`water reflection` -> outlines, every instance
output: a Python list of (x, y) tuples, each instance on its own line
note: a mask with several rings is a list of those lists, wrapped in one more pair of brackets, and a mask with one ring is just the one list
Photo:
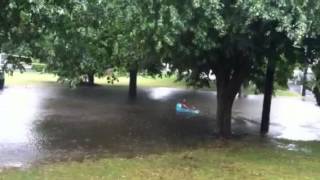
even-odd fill
[(171, 95), (178, 90), (171, 88), (151, 88), (149, 93), (150, 98), (156, 100), (166, 100), (169, 96), (173, 96)]
[(0, 109), (1, 115), (0, 124), (1, 122), (0, 131), (0, 142), (15, 143), (23, 143), (28, 142), (28, 138), (30, 138), (30, 133), (29, 129), (32, 122), (37, 116), (38, 111), (40, 104), (40, 97), (39, 99), (37, 93), (34, 89), (26, 88), (15, 88), (11, 89), (7, 89), (1, 93), (0, 98)]
[(19, 167), (31, 160), (34, 160), (37, 156), (36, 148), (33, 144), (33, 138), (34, 138), (30, 129), (32, 126), (32, 122), (38, 117), (41, 106), (41, 98), (39, 98), (41, 92), (35, 89), (31, 88), (9, 88), (1, 91), (0, 98), (0, 116), (1, 114), (0, 123), (1, 123), (0, 130), (0, 165), (15, 167)]
[(272, 121), (278, 123), (278, 126), (274, 127), (273, 133), (275, 137), (280, 138), (298, 140), (320, 140), (320, 109), (312, 102), (302, 101), (298, 98), (279, 98), (274, 100), (274, 104), (272, 108)]

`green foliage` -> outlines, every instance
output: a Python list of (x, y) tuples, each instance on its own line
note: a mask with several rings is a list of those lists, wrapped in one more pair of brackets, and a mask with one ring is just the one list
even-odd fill
[(320, 1), (311, 0), (303, 2), (302, 10), (305, 12), (306, 16), (308, 19), (307, 28), (308, 26), (308, 32), (306, 33), (302, 42), (303, 52), (302, 64), (306, 67), (307, 63), (311, 64), (312, 69), (314, 74), (314, 80), (310, 83), (309, 87), (314, 93), (318, 104), (320, 105), (320, 95), (319, 91), (320, 83), (320, 67), (319, 63), (320, 51), (320, 16)]
[[(76, 1), (49, 1), (44, 8), (43, 6), (45, 16), (50, 20), (44, 24), (47, 28), (44, 35), (36, 45), (36, 49), (40, 49), (40, 52), (37, 57), (45, 61), (48, 65), (48, 70), (60, 76), (61, 81), (68, 82), (72, 84), (76, 84), (82, 81), (83, 77), (89, 74), (93, 74), (99, 77), (104, 76), (107, 69), (114, 66), (112, 58), (113, 50), (113, 46), (116, 36), (113, 29), (114, 23), (114, 10), (111, 2), (91, 1), (80, 1), (82, 2)], [(39, 47), (45, 47), (42, 49)]]
[(25, 70), (24, 65), (30, 65), (31, 63), (31, 58), (22, 56), (15, 55), (11, 55), (7, 54), (6, 56), (5, 54), (5, 59), (4, 64), (0, 67), (0, 71), (3, 75), (3, 73), (7, 73), (11, 75), (12, 75), (15, 70), (19, 70), (20, 72), (24, 72)]
[[(219, 101), (229, 101), (217, 103), (229, 107), (217, 108), (228, 112), (237, 93), (243, 83), (254, 83), (257, 88), (263, 89), (266, 65), (271, 59), (276, 65), (276, 83), (284, 87), (296, 63), (309, 62), (315, 62), (319, 56), (320, 2), (316, 0), (219, 0), (122, 0), (103, 1), (99, 0), (45, 0), (23, 1), (6, 0), (1, 2), (0, 21), (0, 49), (7, 53), (29, 56), (32, 55), (48, 64), (48, 70), (58, 75), (61, 81), (74, 86), (81, 82), (87, 75), (106, 76), (106, 69), (113, 68), (118, 69), (120, 73), (124, 70), (139, 70), (149, 75), (161, 75), (164, 64), (169, 64), (172, 75), (178, 72), (178, 80), (184, 80), (190, 85), (197, 87), (210, 86), (210, 76), (215, 75)], [(113, 83), (116, 79), (115, 74), (111, 74), (107, 82)]]
[(266, 64), (265, 58), (275, 58), (279, 59), (284, 56), (285, 51), (292, 51), (294, 43), (298, 43), (301, 39), (301, 35), (305, 32), (305, 25), (303, 21), (299, 21), (294, 18), (303, 19), (303, 14), (294, 11), (294, 4), (284, 1), (282, 3), (274, 3), (267, 1), (187, 1), (182, 4), (169, 1), (164, 1), (159, 8), (160, 30), (165, 33), (156, 37), (158, 46), (156, 46), (159, 52), (164, 52), (164, 61), (172, 65), (171, 68), (180, 72), (181, 79), (186, 79), (191, 84), (198, 86), (208, 85), (208, 78), (211, 73), (217, 74), (224, 74), (228, 77), (234, 77), (233, 72), (235, 74), (244, 69), (244, 77), (250, 71), (253, 75)]
[(142, 70), (147, 73), (151, 75), (160, 74), (163, 66), (160, 53), (157, 48), (160, 41), (157, 39), (159, 34), (161, 30), (160, 23), (160, 7), (163, 2), (153, 1), (154, 0), (142, 1), (133, 0), (131, 1), (118, 1), (117, 3), (121, 8), (117, 17), (117, 22), (119, 30), (119, 34), (117, 36), (117, 40), (115, 44), (115, 57), (118, 67), (125, 67), (127, 70), (134, 69)]
[(32, 70), (33, 70), (37, 72), (44, 72), (46, 69), (46, 64), (40, 63), (32, 63)]
[(26, 52), (27, 41), (34, 37), (32, 33), (35, 29), (31, 21), (35, 18), (36, 14), (33, 14), (35, 6), (35, 4), (28, 1), (18, 0), (19, 1), (8, 0), (4, 0), (0, 2), (0, 48), (1, 52), (4, 52), (10, 54), (15, 54), (19, 53), (19, 55), (27, 55), (25, 54), (21, 54), (22, 52)]
[(0, 53), (4, 53), (7, 57), (4, 65), (0, 69), (1, 74), (6, 73), (12, 74), (14, 70), (20, 70), (21, 72), (25, 70), (23, 64), (31, 64), (31, 52), (29, 42), (37, 36), (37, 28), (35, 22), (39, 14), (37, 12), (38, 7), (36, 3), (32, 1), (16, 0), (18, 1), (10, 0), (4, 0), (0, 2)]
[(198, 86), (209, 85), (209, 74), (229, 74), (225, 77), (234, 77), (243, 68), (241, 75), (250, 80), (257, 82), (257, 86), (262, 86), (258, 79), (263, 79), (264, 69), (266, 62), (266, 58), (275, 58), (279, 60), (279, 66), (277, 75), (279, 82), (283, 85), (292, 68), (287, 68), (287, 62), (293, 65), (297, 58), (291, 58), (295, 48), (304, 38), (307, 31), (316, 27), (306, 17), (316, 17), (318, 12), (309, 9), (316, 10), (316, 3), (312, 1), (307, 2), (283, 0), (276, 2), (272, 1), (252, 0), (247, 1), (189, 0), (182, 3), (178, 1), (161, 1), (148, 0), (143, 2), (134, 0), (128, 1), (77, 1), (48, 1), (42, 6), (40, 20), (45, 27), (42, 33), (41, 41), (37, 42), (34, 48), (46, 47), (42, 55), (48, 63), (48, 69), (64, 78), (77, 80), (88, 73), (94, 73), (98, 76), (102, 76), (107, 68), (112, 67), (131, 69), (136, 68), (145, 70), (149, 74), (159, 74), (163, 67), (163, 63), (169, 63), (173, 72), (180, 71), (180, 79), (185, 79), (191, 84)]
[(291, 58), (295, 48), (302, 42), (306, 45), (316, 44), (313, 40), (317, 35), (319, 28), (319, 5), (318, 1), (284, 0), (279, 1), (249, 0), (245, 1), (215, 0), (188, 0), (183, 2), (166, 0), (158, 1), (152, 0), (142, 1), (132, 0), (106, 1), (90, 0), (80, 1), (75, 0), (67, 1), (58, 1), (54, 0), (20, 1), (5, 0), (1, 2), (1, 27), (0, 40), (2, 49), (8, 51), (13, 50), (22, 54), (32, 54), (48, 63), (48, 69), (64, 78), (77, 81), (83, 76), (91, 72), (99, 76), (103, 76), (107, 68), (113, 67), (130, 69), (135, 68), (143, 69), (150, 74), (160, 74), (164, 62), (171, 64), (172, 71), (179, 70), (181, 78), (196, 86), (209, 85), (208, 79), (209, 74), (229, 74), (225, 77), (234, 77), (240, 69), (245, 69), (241, 75), (252, 81), (257, 82), (257, 86), (261, 86), (259, 79), (263, 78), (266, 58), (275, 58), (280, 61), (277, 75), (279, 82), (283, 85), (292, 68), (287, 68), (287, 63), (291, 64), (300, 58)]

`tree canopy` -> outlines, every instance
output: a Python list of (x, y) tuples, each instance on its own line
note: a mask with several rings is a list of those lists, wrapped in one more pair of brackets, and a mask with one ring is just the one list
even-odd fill
[(298, 45), (306, 31), (306, 21), (304, 14), (296, 9), (298, 5), (291, 1), (233, 1), (229, 0), (221, 1), (196, 1), (190, 0), (180, 4), (179, 1), (165, 1), (161, 3), (160, 13), (161, 25), (166, 32), (166, 36), (160, 35), (167, 38), (159, 38), (160, 50), (164, 56), (164, 62), (171, 64), (171, 69), (178, 71), (181, 78), (187, 80), (191, 85), (200, 86), (209, 85), (209, 75), (214, 74), (216, 79), (218, 102), (217, 112), (218, 128), (221, 134), (225, 136), (230, 136), (231, 132), (231, 112), (234, 99), (244, 81), (261, 74), (258, 73), (261, 68), (265, 67), (268, 59), (274, 60), (278, 59), (282, 62), (289, 62), (294, 60), (291, 58), (295, 48)]
[(20, 71), (24, 71), (23, 63), (32, 63), (30, 58), (31, 54), (30, 46), (29, 42), (33, 39), (37, 38), (37, 26), (35, 22), (38, 20), (39, 15), (37, 12), (37, 8), (38, 4), (34, 2), (20, 0), (16, 1), (10, 0), (4, 0), (0, 2), (0, 53), (4, 54), (6, 58), (4, 59), (6, 60), (0, 68), (0, 74), (5, 73), (3, 72), (11, 73), (18, 68)]
[[(26, 44), (30, 47), (29, 54), (40, 59), (48, 64), (48, 69), (73, 84), (78, 83), (85, 76), (92, 80), (94, 76), (103, 76), (107, 68), (122, 68), (130, 72), (130, 87), (136, 88), (136, 77), (138, 71), (143, 70), (153, 75), (160, 74), (164, 64), (168, 64), (172, 73), (178, 73), (179, 80), (185, 80), (191, 85), (199, 87), (209, 86), (209, 76), (215, 74), (216, 80), (218, 103), (217, 111), (218, 129), (220, 134), (227, 137), (231, 135), (231, 129), (232, 105), (242, 83), (250, 81), (262, 90), (264, 86), (268, 86), (265, 82), (266, 72), (270, 88), (265, 90), (272, 91), (272, 87), (274, 76), (277, 83), (285, 85), (296, 63), (302, 63), (301, 59), (313, 59), (314, 63), (318, 56), (319, 40), (319, 2), (315, 0), (213, 0), (113, 0), (109, 1), (93, 0), (73, 0), (67, 1), (55, 0), (14, 1), (4, 0), (0, 7), (5, 7), (1, 13), (0, 41), (1, 49), (13, 49), (17, 51)], [(13, 44), (18, 46), (14, 48), (6, 48)], [(129, 94), (135, 95), (135, 91)]]

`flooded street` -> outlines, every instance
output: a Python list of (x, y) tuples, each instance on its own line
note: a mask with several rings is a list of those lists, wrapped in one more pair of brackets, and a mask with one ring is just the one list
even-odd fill
[[(45, 87), (35, 86), (33, 87), (12, 87), (0, 92), (0, 167), (26, 167), (34, 163), (43, 163), (55, 161), (74, 160), (81, 161), (86, 158), (97, 158), (101, 156), (121, 156), (130, 157), (136, 155), (168, 151), (175, 147), (191, 147), (212, 137), (210, 126), (216, 126), (214, 121), (216, 104), (215, 93), (204, 91), (198, 91), (167, 88), (152, 88), (140, 89), (138, 100), (134, 102), (127, 100), (127, 87), (82, 87), (75, 90), (60, 86), (51, 86)], [(273, 99), (270, 133), (270, 137), (293, 140), (320, 140), (320, 109), (311, 101), (303, 101), (298, 98), (279, 97)], [(262, 109), (262, 96), (249, 96), (245, 98), (240, 98), (235, 103), (233, 113), (233, 129), (236, 134), (258, 134), (260, 126), (260, 117)], [(197, 107), (201, 112), (199, 116), (193, 117), (178, 116), (175, 112), (175, 103), (185, 97), (189, 102)]]

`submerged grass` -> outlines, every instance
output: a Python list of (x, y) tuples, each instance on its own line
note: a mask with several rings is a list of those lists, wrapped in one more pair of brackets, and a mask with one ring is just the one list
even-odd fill
[(177, 151), (167, 152), (162, 154), (144, 155), (137, 156), (129, 159), (119, 157), (99, 160), (95, 161), (91, 160), (86, 160), (83, 162), (65, 162), (49, 165), (36, 167), (22, 171), (16, 170), (6, 170), (0, 174), (0, 179), (11, 179), (15, 180), (24, 179), (91, 179), (187, 179), (283, 179), (318, 179), (320, 176), (320, 145), (316, 142), (311, 143), (313, 147), (307, 146), (313, 151), (308, 153), (301, 151), (291, 151), (284, 149), (280, 149), (273, 146), (257, 142), (229, 141), (227, 142), (218, 140), (213, 143), (194, 149), (181, 149)]

